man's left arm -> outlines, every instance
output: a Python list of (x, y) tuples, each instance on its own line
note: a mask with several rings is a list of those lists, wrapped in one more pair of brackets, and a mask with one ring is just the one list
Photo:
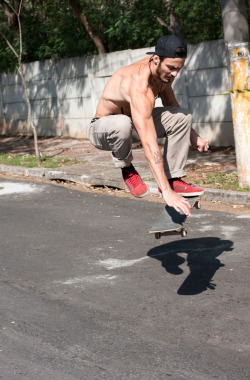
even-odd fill
[[(196, 149), (201, 152), (206, 151), (204, 152), (208, 151), (209, 147), (209, 141), (206, 139), (204, 139), (197, 134), (193, 128), (191, 128), (190, 140), (192, 148)], [(180, 107), (180, 106), (177, 101), (172, 88), (171, 85), (166, 85), (161, 94), (161, 99), (164, 106)]]
[(200, 152), (204, 152), (208, 151), (209, 147), (209, 142), (207, 139), (203, 139), (203, 138), (199, 136), (193, 128), (191, 128), (190, 139), (191, 144), (192, 148), (196, 149)]

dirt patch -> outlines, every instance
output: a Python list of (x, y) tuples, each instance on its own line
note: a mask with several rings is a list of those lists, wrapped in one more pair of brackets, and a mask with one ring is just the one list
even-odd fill
[(196, 151), (190, 151), (189, 155), (189, 159), (185, 168), (187, 173), (186, 182), (193, 183), (203, 187), (226, 190), (239, 191), (250, 191), (249, 186), (243, 189), (239, 187), (236, 162), (235, 151), (234, 147), (211, 147), (208, 156), (206, 153), (198, 155)]
[(227, 164), (196, 164), (192, 165), (188, 165), (186, 168), (187, 176), (185, 179), (186, 182), (196, 184), (202, 187), (205, 187), (217, 189), (231, 190), (235, 191), (239, 189), (237, 176), (236, 171), (234, 167), (230, 168)]

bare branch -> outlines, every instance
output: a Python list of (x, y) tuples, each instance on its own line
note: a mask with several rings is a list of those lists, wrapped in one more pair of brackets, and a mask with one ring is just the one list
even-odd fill
[(22, 40), (22, 31), (20, 19), (20, 15), (22, 4), (22, 0), (18, 0), (19, 4), (19, 8), (17, 13), (17, 17), (19, 30), (19, 39), (20, 55), (20, 59), (22, 56), (23, 47)]
[(33, 132), (34, 140), (35, 150), (38, 166), (41, 166), (41, 158), (38, 145), (37, 133), (36, 128), (32, 120), (31, 105), (29, 97), (29, 92), (27, 84), (25, 78), (23, 70), (22, 59), (22, 49), (23, 51), (22, 42), (22, 30), (21, 26), (20, 15), (22, 4), (22, 0), (15, 0), (16, 9), (15, 10), (8, 0), (0, 0), (0, 4), (4, 5), (6, 10), (8, 5), (8, 13), (11, 9), (13, 14), (16, 16), (19, 32), (19, 55), (16, 51), (5, 35), (5, 34), (0, 31), (0, 35), (6, 42), (16, 57), (18, 61), (18, 65), (17, 69), (21, 78), (25, 93), (26, 100), (28, 108), (28, 116), (27, 120), (28, 126), (32, 128)]
[(12, 11), (16, 16), (20, 16), (21, 8), (22, 4), (22, 0), (15, 0), (15, 9), (12, 5), (9, 1), (10, 0), (0, 0), (0, 4), (2, 4), (5, 8), (6, 6), (9, 10), (13, 10)]
[(165, 0), (163, 1), (165, 6), (166, 6), (168, 12), (174, 11), (173, 10), (172, 0)]
[(14, 48), (5, 35), (0, 30), (0, 34), (6, 42), (7, 44), (10, 48), (16, 57), (19, 58), (19, 56)]
[[(22, 33), (20, 19), (20, 15), (22, 4), (22, 0), (15, 0), (15, 3), (16, 9), (13, 7), (11, 3), (7, 0), (0, 0), (0, 4), (1, 4), (6, 7), (8, 14), (13, 16), (14, 14), (15, 16), (15, 24), (17, 20), (17, 24), (19, 31), (19, 45), (20, 49), (19, 56), (16, 51), (4, 34), (1, 31), (0, 33), (17, 58), (21, 57), (22, 55)], [(12, 13), (10, 13), (10, 11), (11, 9)]]
[(22, 0), (18, 0), (17, 2), (18, 8), (17, 14), (19, 18), (20, 16), (20, 15), (22, 4)]
[(161, 18), (157, 16), (155, 16), (156, 21), (162, 26), (166, 27), (172, 34), (173, 32), (173, 31), (169, 25)]

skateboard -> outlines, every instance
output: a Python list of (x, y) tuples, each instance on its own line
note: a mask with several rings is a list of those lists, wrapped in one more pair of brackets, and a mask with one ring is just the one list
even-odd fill
[[(162, 236), (172, 235), (179, 234), (183, 237), (187, 236), (187, 232), (184, 227), (184, 223), (186, 222), (187, 217), (182, 211), (178, 212), (173, 208), (167, 205), (166, 204), (165, 208), (156, 221), (149, 232), (149, 233), (154, 234), (156, 239), (158, 239)], [(185, 197), (189, 202), (191, 206), (199, 209), (201, 208), (201, 205), (199, 196), (194, 196), (190, 197)]]

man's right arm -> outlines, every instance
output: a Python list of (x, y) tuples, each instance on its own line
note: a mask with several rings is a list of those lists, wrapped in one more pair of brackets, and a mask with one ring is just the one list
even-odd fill
[(131, 86), (130, 91), (130, 97), (131, 101), (130, 103), (133, 122), (141, 140), (147, 160), (148, 160), (151, 171), (156, 181), (162, 192), (164, 199), (169, 206), (173, 207), (178, 211), (182, 210), (186, 215), (190, 215), (190, 206), (187, 200), (176, 193), (172, 190), (165, 174), (162, 155), (157, 141), (157, 137), (152, 116), (152, 111), (154, 107), (154, 94), (150, 88), (144, 88), (135, 80)]

